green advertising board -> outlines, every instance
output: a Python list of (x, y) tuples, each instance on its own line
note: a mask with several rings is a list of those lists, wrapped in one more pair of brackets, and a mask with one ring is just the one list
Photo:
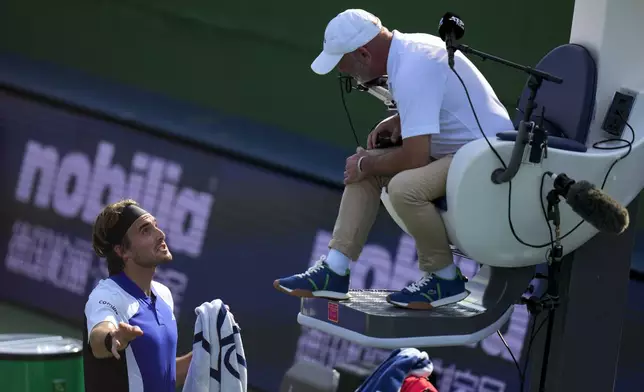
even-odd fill
[[(337, 0), (315, 3), (287, 1), (275, 2), (246, 1), (218, 2), (207, 0), (62, 0), (54, 2), (42, 0), (5, 0), (0, 8), (0, 50), (9, 50), (35, 58), (65, 65), (113, 80), (133, 85), (215, 109), (221, 112), (241, 116), (342, 146), (351, 147), (354, 143), (340, 97), (339, 83), (335, 75), (317, 76), (310, 69), (310, 63), (321, 49), (324, 27), (333, 16), (347, 7), (364, 8), (378, 15), (388, 28), (408, 32), (436, 32), (439, 19), (447, 11), (457, 12), (466, 23), (467, 32), (463, 42), (477, 49), (532, 66), (552, 48), (569, 41), (574, 0), (544, 0), (538, 3), (512, 0), (450, 2), (446, 1), (392, 3), (388, 1), (355, 1), (351, 3)], [(512, 111), (526, 78), (521, 72), (473, 58), (487, 76), (508, 109)], [(386, 114), (382, 104), (368, 95), (354, 93), (346, 98), (357, 132), (363, 137), (377, 120)]]

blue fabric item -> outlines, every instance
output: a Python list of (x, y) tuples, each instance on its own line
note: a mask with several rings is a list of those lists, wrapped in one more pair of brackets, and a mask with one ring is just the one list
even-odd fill
[(386, 360), (380, 364), (378, 368), (360, 385), (356, 392), (399, 392), (404, 381), (408, 376), (413, 375), (420, 377), (428, 377), (433, 372), (433, 365), (426, 352), (422, 352), (414, 348), (403, 348), (394, 350)]
[(194, 310), (197, 317), (195, 324), (193, 343), (193, 356), (182, 392), (247, 392), (247, 366), (244, 349), (241, 337), (241, 330), (234, 317), (225, 304), (219, 298), (209, 302), (205, 302)]

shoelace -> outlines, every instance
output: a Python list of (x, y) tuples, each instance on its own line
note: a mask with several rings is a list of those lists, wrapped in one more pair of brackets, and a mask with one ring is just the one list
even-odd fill
[(425, 275), (420, 279), (416, 282), (409, 284), (405, 289), (411, 292), (415, 292), (419, 291), (429, 282), (433, 279), (433, 275)]
[(296, 275), (299, 277), (302, 277), (309, 276), (314, 273), (322, 269), (323, 268), (323, 264), (322, 263), (326, 260), (326, 256), (322, 255), (320, 258), (316, 263), (304, 272)]

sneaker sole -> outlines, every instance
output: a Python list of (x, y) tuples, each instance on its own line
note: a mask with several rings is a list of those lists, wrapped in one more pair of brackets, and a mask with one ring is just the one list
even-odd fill
[(273, 284), (274, 288), (282, 292), (296, 297), (303, 298), (323, 298), (333, 300), (345, 300), (350, 299), (350, 295), (347, 293), (341, 293), (330, 291), (316, 291), (314, 292), (306, 290), (298, 289), (290, 289), (280, 285), (278, 280), (275, 280)]
[(417, 310), (429, 310), (461, 301), (469, 296), (470, 292), (466, 290), (465, 292), (459, 294), (454, 296), (448, 297), (435, 301), (431, 303), (423, 302), (416, 302), (404, 303), (391, 300), (388, 298), (386, 299), (388, 303), (401, 308)]

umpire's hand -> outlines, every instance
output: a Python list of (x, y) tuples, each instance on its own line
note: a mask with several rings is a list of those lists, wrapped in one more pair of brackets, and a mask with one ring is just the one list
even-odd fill
[(143, 331), (137, 326), (132, 326), (124, 322), (120, 322), (116, 329), (110, 333), (112, 337), (112, 342), (111, 353), (116, 359), (120, 359), (119, 351), (125, 350), (129, 344), (129, 342), (133, 340), (137, 337), (143, 335)]

